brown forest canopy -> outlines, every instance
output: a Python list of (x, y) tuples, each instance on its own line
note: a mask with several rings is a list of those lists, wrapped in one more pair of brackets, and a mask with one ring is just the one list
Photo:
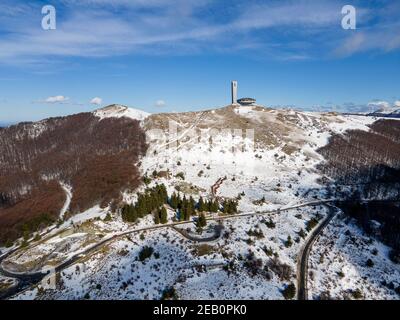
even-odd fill
[(70, 208), (71, 213), (81, 212), (97, 204), (107, 204), (112, 200), (119, 197), (120, 191), (126, 188), (137, 188), (140, 178), (136, 165), (140, 157), (146, 150), (145, 134), (137, 120), (126, 118), (106, 118), (101, 120), (89, 112), (66, 117), (54, 118), (35, 123), (23, 123), (0, 130), (0, 242), (20, 236), (25, 223), (46, 216), (45, 220), (56, 219), (65, 200), (65, 195), (59, 182), (67, 183), (72, 186), (73, 197)]
[(384, 183), (396, 183), (400, 182), (400, 120), (388, 120), (379, 120), (372, 124), (370, 131), (352, 130), (347, 132), (343, 135), (334, 135), (326, 146), (318, 151), (324, 156), (327, 161), (321, 167), (322, 171), (329, 176), (335, 179), (339, 183), (347, 184), (383, 182)]

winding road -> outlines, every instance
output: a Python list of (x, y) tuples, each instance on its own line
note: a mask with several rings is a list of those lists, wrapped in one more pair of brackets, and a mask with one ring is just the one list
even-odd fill
[(334, 206), (328, 205), (329, 209), (329, 213), (319, 224), (313, 231), (305, 243), (300, 251), (298, 260), (297, 273), (297, 300), (308, 300), (308, 292), (307, 288), (308, 276), (308, 264), (309, 256), (312, 246), (318, 237), (329, 223), (335, 217), (336, 213), (336, 209)]
[[(190, 223), (195, 221), (182, 221), (160, 225), (128, 230), (103, 239), (89, 248), (77, 253), (61, 264), (54, 268), (56, 273), (60, 272), (75, 263), (89, 254), (94, 252), (107, 243), (129, 234), (160, 229), (173, 227), (184, 224)], [(43, 278), (49, 274), (41, 272), (31, 273), (14, 273), (3, 269), (2, 261), (15, 252), (20, 248), (17, 248), (0, 257), (0, 275), (12, 278), (16, 278), (19, 282), (16, 288), (6, 293), (0, 294), (0, 299), (6, 299), (31, 287), (41, 282)], [(230, 219), (234, 219), (252, 216), (278, 213), (294, 209), (303, 207), (328, 204), (337, 200), (332, 199), (330, 200), (322, 200), (309, 202), (286, 207), (274, 210), (261, 212), (248, 212), (230, 215), (215, 217), (209, 217), (205, 220), (212, 221), (218, 221)], [(318, 230), (322, 230), (321, 225), (325, 223), (323, 221), (321, 224), (314, 232)], [(303, 279), (302, 284), (306, 283), (306, 279)], [(330, 220), (329, 221), (323, 220), (328, 224)], [(303, 261), (304, 254), (302, 254), (302, 259)], [(306, 275), (302, 272), (302, 276)], [(308, 245), (311, 247), (312, 243)], [(310, 239), (306, 242), (309, 243)]]

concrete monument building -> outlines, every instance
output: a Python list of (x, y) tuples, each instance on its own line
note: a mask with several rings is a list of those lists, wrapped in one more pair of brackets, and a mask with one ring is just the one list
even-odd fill
[(234, 81), (231, 82), (231, 89), (232, 105), (252, 105), (257, 101), (253, 98), (243, 98), (239, 99), (237, 98), (238, 82), (234, 80)]

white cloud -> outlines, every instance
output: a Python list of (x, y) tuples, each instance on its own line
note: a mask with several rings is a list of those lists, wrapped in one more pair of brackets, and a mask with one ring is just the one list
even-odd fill
[(390, 52), (396, 50), (400, 48), (400, 24), (395, 24), (388, 27), (385, 26), (381, 27), (377, 27), (372, 30), (364, 31), (360, 31), (345, 38), (335, 51), (336, 56), (343, 57), (350, 56), (357, 53), (371, 51), (375, 50), (385, 53)]
[(51, 96), (45, 99), (44, 102), (53, 104), (58, 103), (64, 103), (68, 101), (69, 99), (70, 98), (60, 95), (56, 96)]
[(156, 106), (159, 107), (164, 107), (166, 104), (167, 103), (163, 100), (157, 100), (155, 103)]
[[(0, 37), (0, 63), (37, 63), (37, 61), (48, 61), (47, 57), (107, 57), (138, 52), (153, 53), (181, 53), (203, 50), (230, 51), (253, 50), (265, 56), (266, 50), (273, 57), (287, 57), (287, 60), (297, 60), (320, 55), (320, 51), (329, 53), (336, 50), (336, 56), (347, 56), (361, 51), (378, 50), (385, 52), (400, 48), (399, 26), (396, 16), (400, 11), (399, 7), (390, 8), (391, 15), (381, 15), (375, 10), (369, 10), (360, 5), (357, 11), (360, 28), (356, 34), (340, 30), (341, 15), (339, 1), (325, 0), (314, 1), (304, 0), (291, 0), (271, 1), (263, 3), (257, 0), (222, 8), (209, 0), (61, 0), (65, 6), (64, 15), (54, 32), (44, 32), (39, 28), (35, 28), (37, 20), (36, 10), (23, 10), (27, 13), (22, 20), (9, 13), (8, 21), (0, 19), (0, 30), (10, 31)], [(388, 16), (387, 21), (365, 28), (361, 28), (367, 19)], [(6, 9), (11, 10), (15, 1), (3, 0), (6, 4)], [(268, 33), (259, 31), (264, 29), (271, 29)], [(301, 47), (292, 47), (297, 43), (301, 43)], [(289, 40), (280, 40), (279, 34), (283, 35), (282, 39)]]
[(90, 104), (99, 105), (101, 105), (103, 101), (101, 98), (97, 97), (96, 97), (92, 99), (91, 98)]
[(391, 108), (391, 104), (389, 102), (385, 101), (372, 101), (368, 103), (368, 106), (375, 109), (385, 111), (385, 110), (389, 110)]
[(368, 107), (373, 111), (385, 112), (387, 113), (396, 111), (399, 107), (400, 109), (400, 100), (397, 100), (393, 102), (389, 102), (382, 100), (375, 100), (369, 103), (368, 102)]

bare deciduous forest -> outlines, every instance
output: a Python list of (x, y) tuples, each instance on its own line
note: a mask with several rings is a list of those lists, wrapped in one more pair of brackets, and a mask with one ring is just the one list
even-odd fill
[(354, 184), (380, 182), (391, 183), (400, 182), (400, 126), (398, 120), (379, 120), (372, 125), (369, 132), (357, 130), (348, 131), (345, 135), (334, 135), (326, 146), (318, 151), (324, 156), (327, 161), (319, 167), (325, 174), (333, 178), (340, 184)]
[(126, 188), (134, 189), (138, 186), (140, 179), (137, 163), (146, 150), (145, 134), (138, 121), (126, 118), (107, 118), (101, 120), (89, 112), (66, 117), (54, 118), (35, 123), (23, 123), (0, 130), (0, 242), (19, 237), (27, 230), (32, 231), (40, 225), (57, 219), (66, 197), (60, 182), (71, 185), (73, 195), (70, 207), (71, 214), (81, 212), (97, 204), (106, 205), (119, 197), (120, 191)]
[[(349, 200), (338, 204), (346, 214), (356, 219), (366, 232), (371, 233), (371, 220), (379, 221), (381, 230), (375, 235), (396, 250), (400, 250), (400, 207), (399, 203), (400, 197), (400, 123), (396, 120), (381, 119), (373, 124), (369, 132), (355, 130), (349, 131), (344, 135), (334, 135), (325, 147), (321, 148), (320, 152), (327, 160), (320, 168), (323, 172), (334, 179), (338, 185), (353, 185), (353, 192), (347, 196)], [(367, 203), (362, 201), (363, 199), (378, 200)]]

